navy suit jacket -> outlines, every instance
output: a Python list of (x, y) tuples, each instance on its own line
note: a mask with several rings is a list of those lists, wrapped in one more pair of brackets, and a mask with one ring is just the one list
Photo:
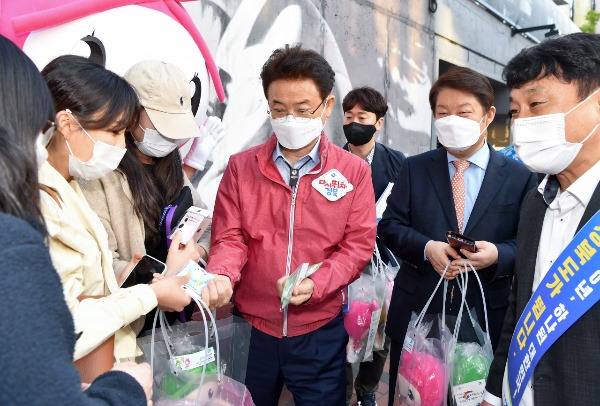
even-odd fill
[[(424, 247), (429, 240), (446, 241), (445, 232), (458, 229), (450, 180), (446, 149), (440, 148), (406, 159), (387, 203), (387, 209), (378, 227), (378, 234), (384, 244), (403, 261), (395, 281), (385, 332), (394, 340), (402, 344), (412, 312), (419, 313), (432, 293), (440, 277), (429, 261), (424, 260)], [(496, 347), (508, 304), (515, 259), (515, 246), (520, 206), (527, 192), (536, 185), (536, 177), (522, 164), (498, 153), (490, 147), (490, 160), (478, 196), (463, 234), (475, 240), (484, 240), (495, 244), (498, 250), (498, 264), (478, 271), (485, 292), (493, 347)], [(482, 299), (476, 280), (473, 276), (469, 281), (467, 299), (469, 306), (475, 308), (481, 325), (485, 328)], [(456, 314), (460, 303), (460, 294), (447, 294), (447, 312)], [(440, 289), (429, 307), (428, 313), (442, 313), (442, 290)], [(451, 281), (447, 290), (459, 292), (455, 281)]]
[[(402, 152), (390, 148), (376, 142), (374, 146), (375, 150), (371, 167), (371, 174), (375, 197), (376, 202), (377, 202), (390, 182), (396, 182), (398, 174), (406, 158)], [(376, 242), (378, 246), (380, 254), (385, 264), (390, 260), (389, 255), (386, 248), (384, 247), (379, 238), (377, 238)], [(347, 142), (343, 148), (349, 151)], [(392, 262), (394, 266), (397, 261), (394, 260)]]

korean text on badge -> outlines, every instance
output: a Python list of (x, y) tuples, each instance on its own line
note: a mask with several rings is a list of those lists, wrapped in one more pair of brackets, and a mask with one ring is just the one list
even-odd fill
[(312, 186), (324, 196), (324, 197), (330, 201), (337, 201), (353, 190), (354, 186), (336, 169), (332, 169), (321, 176), (312, 181)]

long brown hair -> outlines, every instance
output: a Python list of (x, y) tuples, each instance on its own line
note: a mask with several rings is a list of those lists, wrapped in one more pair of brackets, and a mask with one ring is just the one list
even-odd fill
[(135, 211), (143, 220), (145, 228), (145, 244), (147, 249), (155, 248), (161, 240), (159, 233), (159, 223), (164, 207), (174, 201), (179, 195), (184, 185), (182, 162), (177, 148), (163, 158), (154, 158), (154, 176), (147, 170), (136, 154), (137, 147), (132, 134), (128, 131), (125, 136), (127, 152), (118, 167), (126, 177), (133, 197)]

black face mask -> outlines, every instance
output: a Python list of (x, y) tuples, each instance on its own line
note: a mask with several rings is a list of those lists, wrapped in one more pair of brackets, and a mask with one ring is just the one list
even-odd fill
[(358, 146), (364, 145), (370, 141), (376, 131), (375, 125), (364, 125), (356, 122), (352, 122), (352, 123), (344, 125), (343, 128), (345, 136), (348, 142), (353, 145)]

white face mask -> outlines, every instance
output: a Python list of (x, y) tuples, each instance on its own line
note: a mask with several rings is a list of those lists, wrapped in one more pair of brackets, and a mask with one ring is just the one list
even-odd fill
[(320, 136), (324, 126), (322, 119), (328, 101), (326, 99), (321, 116), (317, 118), (301, 118), (290, 115), (280, 118), (275, 119), (271, 118), (271, 124), (276, 137), (280, 145), (285, 148), (293, 150), (300, 149), (310, 144), (316, 138)]
[(594, 134), (599, 124), (596, 124), (589, 134), (580, 142), (576, 143), (568, 142), (565, 135), (565, 117), (589, 99), (600, 90), (599, 88), (566, 113), (550, 114), (526, 118), (518, 118), (514, 120), (511, 126), (513, 141), (517, 155), (530, 171), (553, 175), (564, 171), (573, 161), (579, 152), (584, 142)]
[(44, 136), (44, 134), (40, 132), (37, 137), (35, 144), (36, 154), (36, 159), (38, 170), (40, 169), (47, 160), (48, 156), (48, 154), (47, 150), (43, 144), (42, 140)]
[(151, 157), (160, 158), (164, 157), (176, 149), (178, 145), (183, 145), (188, 139), (176, 140), (165, 137), (156, 130), (155, 129), (143, 128), (140, 124), (139, 126), (144, 132), (144, 137), (142, 141), (133, 140), (135, 143), (139, 150), (145, 155)]
[(450, 115), (445, 117), (435, 120), (434, 124), (438, 139), (443, 146), (454, 151), (463, 151), (476, 144), (480, 137), (487, 127), (480, 131), (480, 124), (485, 118), (485, 114), (479, 122), (455, 115)]
[(83, 127), (78, 122), (74, 117), (69, 109), (65, 110), (70, 114), (83, 131), (94, 143), (93, 153), (91, 159), (87, 162), (82, 161), (74, 155), (66, 138), (65, 141), (70, 153), (69, 158), (69, 173), (72, 177), (88, 180), (95, 180), (105, 176), (117, 168), (127, 149), (109, 145), (100, 141), (95, 141)]

